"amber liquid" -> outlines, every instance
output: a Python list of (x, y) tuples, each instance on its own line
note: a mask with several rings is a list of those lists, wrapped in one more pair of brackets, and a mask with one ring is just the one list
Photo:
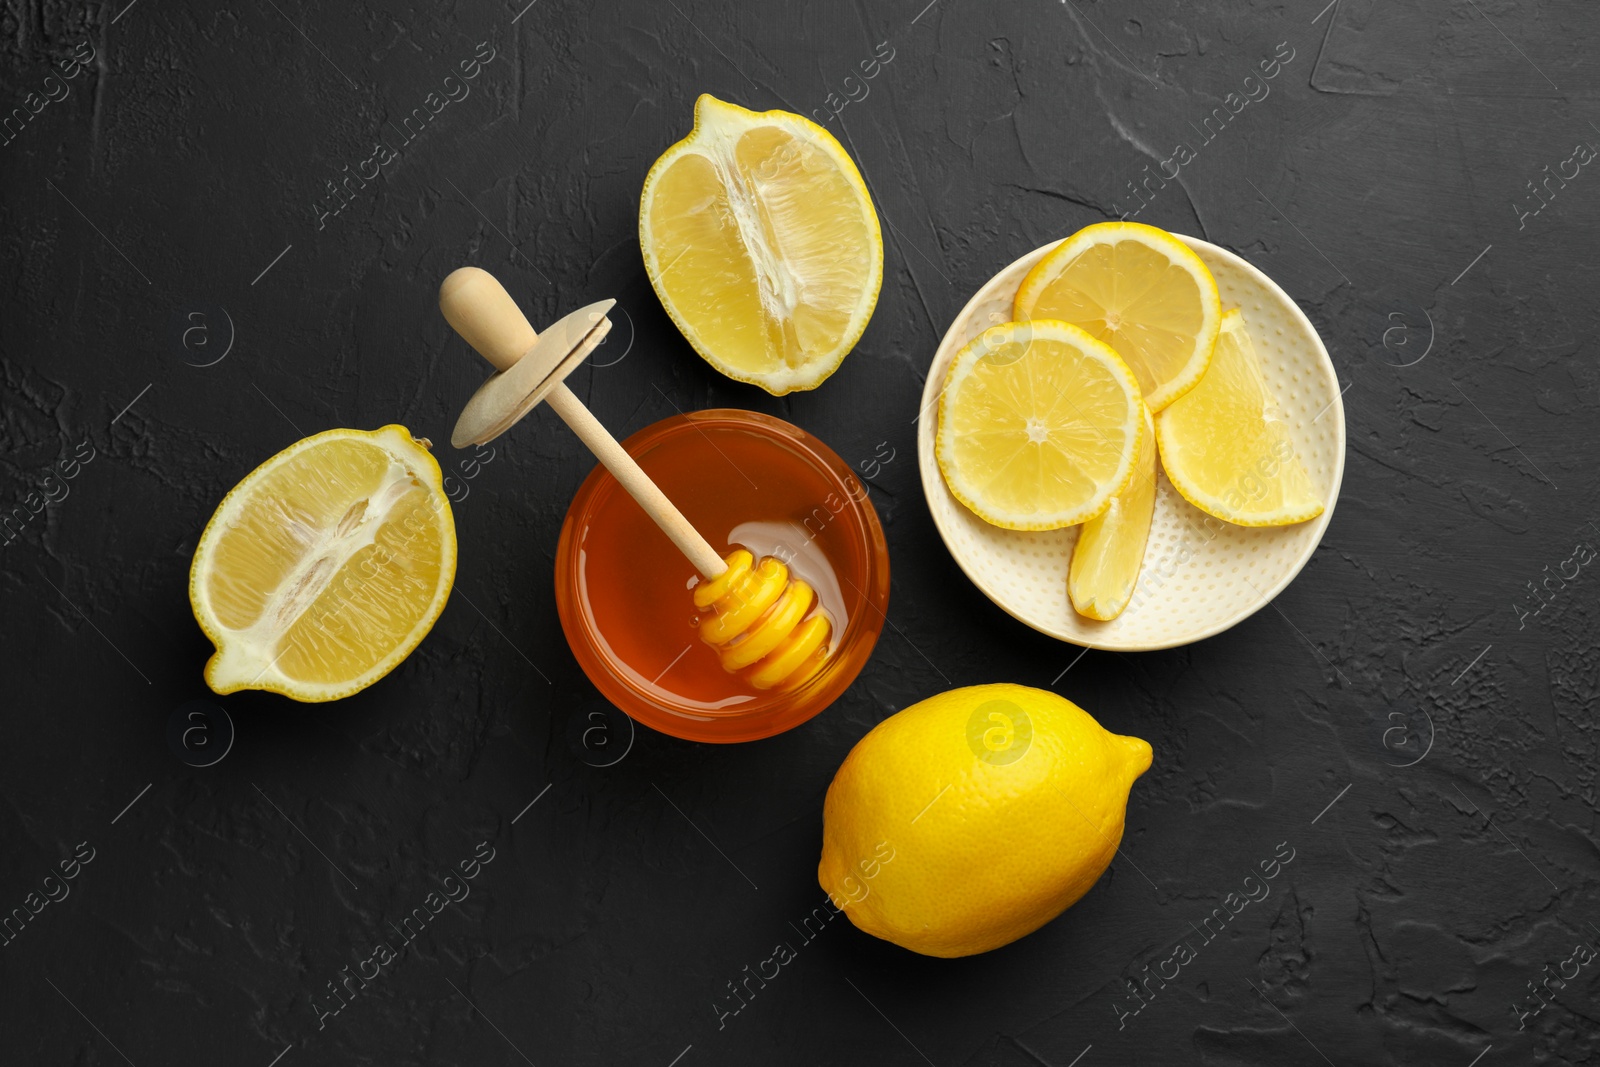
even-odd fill
[[(723, 554), (741, 545), (758, 556), (776, 555), (814, 588), (833, 625), (830, 646), (836, 648), (850, 623), (851, 605), (862, 603), (868, 563), (860, 534), (845, 514), (851, 503), (843, 495), (862, 487), (852, 479), (848, 487), (818, 468), (822, 465), (799, 444), (752, 431), (736, 423), (708, 421), (684, 429), (635, 454), (636, 460), (709, 542)], [(577, 596), (583, 613), (612, 658), (624, 666), (633, 685), (709, 715), (738, 714), (744, 706), (769, 697), (723, 669), (715, 651), (699, 638), (692, 590), (700, 575), (631, 497), (609, 478), (597, 494), (586, 524), (578, 532)]]

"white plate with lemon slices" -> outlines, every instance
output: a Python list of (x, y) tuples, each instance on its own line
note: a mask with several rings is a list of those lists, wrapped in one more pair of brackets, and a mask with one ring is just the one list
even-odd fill
[[(936, 526), (962, 571), (998, 606), (1036, 630), (1080, 646), (1124, 652), (1176, 647), (1217, 634), (1255, 613), (1288, 585), (1312, 556), (1332, 515), (1344, 471), (1345, 419), (1335, 369), (1313, 325), (1274, 281), (1237, 255), (1202, 240), (1171, 234), (1198, 257), (1204, 269), (1178, 247), (1173, 250), (1215, 281), (1217, 300), (1196, 313), (1212, 331), (1220, 309), (1222, 340), (1206, 355), (1154, 369), (1129, 359), (1140, 386), (1130, 387), (1105, 345), (1079, 332), (1057, 339), (1048, 327), (1016, 333), (1014, 305), (1026, 278), (1062, 241), (1037, 248), (999, 272), (973, 296), (946, 333), (933, 359), (922, 398), (918, 443), (923, 488)], [(1061, 394), (1095, 432), (1094, 446), (1106, 455), (1099, 496), (1090, 493), (1046, 514), (1017, 514), (975, 492), (1002, 462), (973, 478), (961, 459), (956, 428), (939, 435), (947, 377), (956, 391), (969, 389), (976, 352), (991, 362), (1010, 339), (1039, 335), (1060, 343), (1091, 372)], [(1176, 462), (1185, 493), (1177, 491), (1162, 462), (1155, 464), (1153, 511), (1136, 583), (1130, 575), (1107, 622), (1080, 615), (1069, 595), (1069, 571), (1083, 525), (1059, 525), (1089, 511), (1100, 515), (1089, 524), (1113, 529), (1113, 518), (1139, 483), (1139, 442), (1146, 441), (1143, 400), (1119, 401), (1118, 396), (1154, 398), (1162, 459)], [(1200, 438), (1206, 420), (1195, 418), (1202, 392), (1224, 407), (1238, 400), (1239, 389), (1224, 379), (1252, 350), (1260, 372), (1249, 371), (1244, 387), (1263, 389), (1277, 460), (1257, 458), (1265, 478), (1245, 467), (1235, 474), (1217, 459), (1230, 445)], [(994, 404), (994, 395), (953, 408), (952, 425), (979, 439), (970, 411)], [(1141, 242), (1168, 236), (1137, 224), (1102, 224), (1104, 229)], [(960, 500), (941, 466), (941, 455), (949, 462)], [(1067, 272), (1089, 259), (1074, 250)], [(1195, 479), (1186, 462), (1209, 475)], [(1208, 515), (1185, 497), (1207, 504)], [(1031, 339), (1020, 351), (1037, 352)]]

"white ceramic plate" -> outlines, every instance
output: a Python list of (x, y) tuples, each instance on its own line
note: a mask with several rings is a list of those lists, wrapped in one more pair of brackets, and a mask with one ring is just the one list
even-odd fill
[(968, 577), (1002, 609), (1037, 630), (1073, 644), (1107, 650), (1138, 651), (1175, 647), (1215, 635), (1255, 613), (1286, 587), (1313, 554), (1331, 518), (1342, 479), (1346, 438), (1343, 409), (1335, 369), (1313, 326), (1299, 308), (1270, 278), (1235, 254), (1204, 241), (1179, 235), (1206, 263), (1218, 283), (1224, 308), (1240, 307), (1267, 380), (1289, 420), (1293, 445), (1326, 509), (1318, 518), (1294, 526), (1257, 528), (1201, 523), (1206, 516), (1182, 498), (1159, 472), (1156, 504), (1143, 569), (1130, 606), (1115, 620), (1099, 623), (1076, 614), (1067, 596), (1067, 574), (1079, 527), (1043, 532), (1010, 531), (985, 523), (952, 496), (938, 467), (934, 451), (939, 395), (953, 354), (989, 326), (1011, 320), (1012, 300), (1024, 276), (1058, 241), (1023, 256), (997, 274), (971, 299), (944, 336), (926, 379), (918, 431), (919, 466), (930, 511), (947, 547)]

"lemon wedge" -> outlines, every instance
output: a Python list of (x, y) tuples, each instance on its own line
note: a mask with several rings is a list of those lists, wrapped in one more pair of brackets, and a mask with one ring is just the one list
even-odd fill
[(695, 350), (722, 373), (779, 395), (814, 388), (835, 371), (863, 333), (875, 307), (883, 273), (883, 250), (878, 220), (866, 186), (852, 160), (834, 137), (809, 119), (781, 110), (756, 113), (703, 94), (696, 103), (694, 129), (659, 158), (646, 176), (640, 206), (640, 240), (646, 271), (666, 311)]
[(1158, 228), (1132, 222), (1109, 222), (1089, 226), (1060, 243), (1027, 273), (1015, 298), (1013, 316), (1019, 320), (1042, 318), (1062, 320), (1079, 326), (1117, 351), (1137, 376), (1146, 405), (1156, 414), (1196, 385), (1206, 372), (1218, 333), (1221, 309), (1217, 284), (1202, 260), (1177, 238)]
[(1140, 574), (1155, 505), (1157, 454), (1153, 419), (1147, 409), (1143, 409), (1134, 473), (1127, 487), (1112, 498), (1105, 512), (1082, 524), (1069, 567), (1068, 592), (1076, 612), (1094, 620), (1109, 621), (1120, 615), (1130, 601)]
[(427, 634), (448, 599), (456, 566), (456, 533), (438, 462), (404, 427), (392, 424), (375, 431), (336, 429), (306, 438), (261, 464), (224, 498), (200, 538), (191, 569), (190, 598), (195, 618), (217, 649), (204, 670), (207, 683), (217, 693), (261, 688), (306, 702), (331, 701), (357, 692), (389, 673)]
[(1142, 415), (1139, 386), (1130, 370), (1112, 349), (1071, 324), (1049, 320), (993, 326), (956, 353), (941, 393), (935, 457), (953, 494), (974, 513), (994, 525), (1016, 530), (1053, 529), (1080, 523), (1102, 512), (1133, 475)]
[(1242, 526), (1279, 526), (1302, 522), (1321, 514), (1324, 509), (1293, 446), (1287, 426), (1266, 383), (1241, 313), (1232, 309), (1224, 315), (1213, 364), (1199, 384), (1155, 418), (1161, 461), (1170, 481), (1185, 499), (1210, 515)]

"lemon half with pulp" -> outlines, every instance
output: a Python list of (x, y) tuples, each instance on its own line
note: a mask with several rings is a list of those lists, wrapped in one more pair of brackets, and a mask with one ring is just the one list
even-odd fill
[(337, 699), (361, 690), (389, 673), (426, 635), (448, 600), (456, 565), (456, 534), (438, 463), (404, 427), (391, 424), (373, 432), (337, 428), (306, 438), (261, 464), (224, 498), (200, 538), (191, 569), (190, 598), (195, 618), (217, 649), (205, 667), (206, 682), (217, 693), (263, 688), (308, 703)]
[(779, 110), (757, 113), (703, 94), (696, 103), (694, 129), (659, 158), (646, 176), (640, 205), (640, 242), (647, 274), (666, 311), (695, 350), (720, 372), (778, 395), (815, 387), (832, 374), (863, 334), (875, 306), (884, 270), (881, 232), (868, 190), (851, 158), (832, 135), (806, 117)]

